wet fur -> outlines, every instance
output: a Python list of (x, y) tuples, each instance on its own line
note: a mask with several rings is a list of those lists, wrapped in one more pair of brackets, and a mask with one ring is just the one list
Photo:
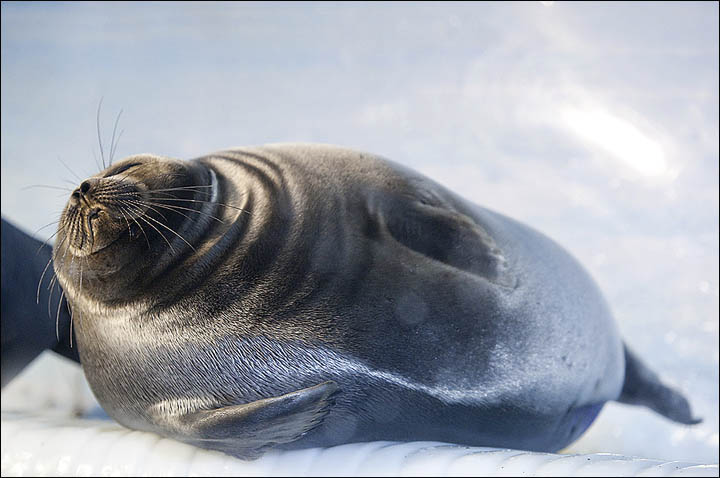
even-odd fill
[[(591, 278), (571, 256), (545, 236), (511, 219), (468, 202), (421, 175), (384, 159), (335, 147), (312, 145), (278, 145), (220, 152), (187, 163), (144, 154), (128, 158), (91, 179), (80, 198), (72, 196), (61, 220), (54, 255), (54, 269), (72, 307), (80, 356), (91, 387), (106, 411), (121, 423), (242, 457), (254, 457), (272, 445), (293, 448), (372, 440), (435, 440), (553, 452), (574, 441), (596, 416), (604, 402), (620, 398), (626, 372), (625, 351), (608, 308)], [(659, 381), (647, 374), (635, 383), (640, 391)], [(672, 418), (691, 420), (689, 409)], [(89, 217), (99, 207), (106, 219)], [(210, 186), (217, 192), (216, 200), (207, 200)]]

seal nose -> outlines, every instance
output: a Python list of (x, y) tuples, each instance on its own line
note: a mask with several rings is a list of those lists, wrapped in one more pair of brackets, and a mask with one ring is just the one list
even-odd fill
[(83, 197), (89, 195), (96, 187), (99, 182), (97, 178), (89, 178), (81, 183), (79, 187), (75, 189), (71, 195), (71, 199), (75, 201), (79, 201)]

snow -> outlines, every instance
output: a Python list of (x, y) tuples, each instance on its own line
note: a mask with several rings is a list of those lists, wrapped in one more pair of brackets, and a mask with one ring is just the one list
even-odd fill
[[(122, 108), (118, 157), (145, 151), (185, 159), (232, 146), (293, 141), (332, 143), (376, 153), (417, 169), (476, 202), (530, 224), (563, 244), (588, 268), (605, 293), (626, 340), (663, 378), (684, 390), (704, 424), (693, 427), (677, 425), (642, 409), (609, 403), (589, 431), (567, 451), (582, 453), (608, 452), (666, 460), (718, 463), (718, 3), (449, 3), (383, 4), (288, 3), (152, 4), (78, 3), (61, 4), (2, 2), (1, 214), (32, 232), (57, 219), (67, 193), (30, 185), (72, 186), (98, 169), (95, 111), (102, 96), (101, 131), (107, 154), (115, 116)], [(36, 233), (43, 239), (54, 233), (52, 224)]]

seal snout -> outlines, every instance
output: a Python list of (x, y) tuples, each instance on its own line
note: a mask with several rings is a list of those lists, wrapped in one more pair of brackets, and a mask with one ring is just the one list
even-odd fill
[(72, 191), (66, 208), (61, 219), (61, 224), (67, 237), (67, 243), (76, 255), (84, 256), (99, 251), (115, 241), (126, 229), (129, 233), (131, 229), (130, 222), (134, 217), (146, 213), (137, 183), (124, 179), (120, 180), (100, 177), (91, 177), (82, 181), (79, 186)]
[(92, 194), (97, 188), (100, 179), (94, 178), (88, 178), (81, 183), (79, 187), (74, 190), (71, 195), (71, 203), (76, 204), (83, 200), (87, 204), (89, 198)]

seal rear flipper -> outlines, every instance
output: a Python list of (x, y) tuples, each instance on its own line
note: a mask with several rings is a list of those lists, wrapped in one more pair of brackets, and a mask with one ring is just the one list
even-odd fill
[(663, 384), (657, 375), (646, 366), (628, 347), (624, 345), (626, 367), (625, 372), (625, 380), (621, 394), (617, 401), (621, 403), (645, 406), (674, 421), (685, 424), (699, 424), (703, 419), (693, 418), (688, 401), (681, 393)]
[(339, 390), (335, 382), (330, 381), (276, 397), (267, 398), (244, 404), (224, 407), (210, 410), (202, 410), (179, 416), (177, 439), (200, 447), (220, 450), (242, 459), (255, 459), (262, 455), (266, 449), (274, 445), (294, 441), (320, 424), (334, 403), (332, 396)]

